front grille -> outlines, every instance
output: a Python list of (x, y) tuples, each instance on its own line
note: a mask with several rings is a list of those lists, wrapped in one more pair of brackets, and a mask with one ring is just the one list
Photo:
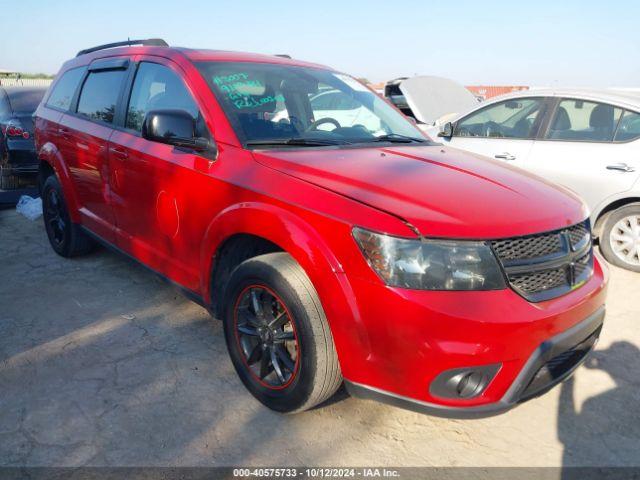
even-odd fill
[(541, 236), (516, 238), (516, 239), (501, 240), (493, 242), (493, 247), (495, 251), (501, 259), (513, 260), (540, 257), (552, 254), (561, 251), (562, 245), (560, 241), (560, 237), (556, 235)]
[(536, 302), (547, 300), (565, 294), (584, 283), (593, 273), (593, 262), (590, 225), (588, 220), (580, 223), (567, 228), (541, 234), (491, 241), (492, 247), (502, 264), (512, 288), (529, 301)]
[(517, 290), (525, 292), (529, 294), (542, 291), (547, 290), (561, 286), (566, 282), (566, 272), (562, 268), (549, 270), (530, 274), (524, 274), (512, 275), (510, 282)]
[(590, 228), (587, 221), (582, 223), (575, 225), (567, 230), (572, 244), (573, 245), (578, 244), (583, 238), (586, 234), (590, 234)]
[(529, 399), (546, 391), (564, 378), (570, 373), (583, 361), (586, 356), (594, 347), (598, 339), (601, 328), (599, 328), (583, 341), (571, 348), (554, 356), (540, 367), (532, 377), (521, 396), (521, 401)]

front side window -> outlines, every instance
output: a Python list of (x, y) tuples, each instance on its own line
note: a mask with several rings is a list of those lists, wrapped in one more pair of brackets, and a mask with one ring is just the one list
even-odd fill
[(558, 105), (550, 124), (545, 138), (553, 140), (601, 142), (611, 142), (622, 113), (622, 109), (606, 104), (576, 99), (564, 99)]
[(640, 138), (640, 113), (630, 111), (626, 111), (619, 123), (615, 136), (614, 141), (624, 142), (634, 140)]
[(536, 121), (542, 109), (543, 98), (517, 98), (491, 105), (473, 113), (457, 122), (454, 129), (454, 136), (465, 137), (500, 138), (523, 139), (530, 139), (534, 137), (536, 128)]
[(168, 67), (156, 63), (142, 62), (138, 68), (132, 90), (126, 117), (126, 128), (141, 132), (145, 116), (149, 111), (163, 109), (174, 109), (186, 111), (197, 121), (199, 117), (199, 111), (196, 103), (180, 78)]
[(275, 144), (283, 144), (290, 141), (296, 144), (339, 145), (392, 141), (407, 143), (423, 143), (428, 141), (408, 120), (374, 93), (351, 77), (332, 71), (314, 68), (264, 63), (224, 62), (199, 62), (197, 66), (207, 81), (241, 141), (248, 146), (258, 143), (264, 145), (271, 141)]
[(80, 82), (85, 72), (85, 67), (77, 68), (66, 71), (55, 85), (47, 101), (46, 105), (55, 108), (66, 111), (70, 108), (73, 97)]
[(81, 91), (78, 103), (77, 113), (94, 120), (110, 124), (114, 121), (115, 110), (121, 87), (125, 77), (126, 70), (109, 70), (107, 71), (98, 71), (90, 73), (85, 81)]

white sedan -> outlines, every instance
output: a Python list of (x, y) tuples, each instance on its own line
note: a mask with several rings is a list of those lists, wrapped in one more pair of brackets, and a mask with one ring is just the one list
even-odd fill
[(478, 105), (471, 110), (456, 116), (454, 121), (424, 129), (431, 137), (437, 136), (445, 144), (510, 163), (572, 189), (585, 200), (591, 211), (591, 219), (602, 253), (609, 262), (627, 269), (640, 272), (640, 93), (611, 90), (530, 90), (499, 97)]

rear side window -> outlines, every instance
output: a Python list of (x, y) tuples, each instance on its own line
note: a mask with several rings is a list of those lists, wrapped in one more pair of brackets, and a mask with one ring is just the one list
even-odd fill
[(574, 99), (564, 99), (559, 103), (546, 135), (547, 139), (557, 140), (574, 141), (611, 142), (622, 113), (622, 109), (606, 104)]
[(640, 113), (629, 111), (626, 110), (618, 126), (614, 140), (622, 142), (634, 140), (640, 137)]
[(8, 99), (3, 89), (0, 89), (0, 121), (6, 120), (7, 118), (11, 116), (11, 108), (10, 110)]
[(79, 98), (77, 112), (78, 113), (91, 119), (109, 124), (113, 123), (117, 101), (119, 96), (122, 84), (125, 78), (126, 70), (109, 70), (107, 71), (98, 71), (90, 73), (85, 81)]
[(75, 68), (64, 73), (60, 79), (55, 85), (47, 101), (46, 106), (67, 111), (71, 107), (71, 102), (78, 86), (85, 72), (85, 68)]
[(45, 93), (45, 89), (24, 89), (20, 88), (9, 92), (9, 101), (12, 111), (16, 113), (33, 113), (37, 108)]

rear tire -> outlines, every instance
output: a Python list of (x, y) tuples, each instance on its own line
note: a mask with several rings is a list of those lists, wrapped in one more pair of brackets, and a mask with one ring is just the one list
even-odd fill
[(288, 253), (278, 252), (258, 256), (242, 262), (232, 273), (226, 289), (223, 320), (226, 342), (233, 365), (245, 386), (263, 404), (275, 411), (286, 413), (300, 412), (311, 408), (330, 398), (342, 384), (342, 376), (331, 332), (316, 291), (303, 270)]
[(72, 257), (88, 253), (94, 246), (93, 240), (84, 233), (78, 224), (72, 222), (68, 213), (68, 209), (60, 183), (55, 175), (51, 175), (45, 181), (42, 190), (43, 216), (45, 227), (51, 246), (55, 252), (64, 257)]
[(599, 241), (600, 249), (603, 255), (608, 262), (619, 267), (636, 272), (640, 272), (640, 204), (631, 204), (620, 208), (610, 213), (605, 221)]

